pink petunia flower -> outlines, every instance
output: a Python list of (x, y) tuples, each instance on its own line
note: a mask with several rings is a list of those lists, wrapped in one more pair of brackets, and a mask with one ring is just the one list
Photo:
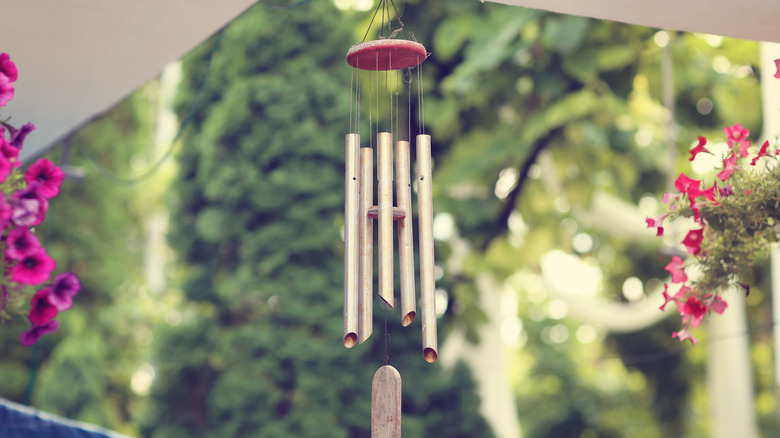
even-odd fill
[(81, 288), (81, 284), (75, 274), (69, 272), (65, 272), (56, 276), (52, 285), (50, 288), (51, 292), (48, 296), (48, 301), (57, 308), (58, 311), (63, 311), (72, 307), (72, 300), (75, 295), (77, 295)]
[(671, 261), (665, 268), (670, 274), (672, 278), (672, 283), (683, 283), (687, 281), (688, 277), (684, 269), (684, 264), (681, 259), (681, 258), (677, 256), (673, 256)]
[[(725, 127), (724, 132), (727, 138), (727, 143), (730, 148), (733, 148), (733, 146), (739, 144), (740, 149), (739, 150), (740, 154), (742, 151), (741, 144), (746, 140), (750, 133), (750, 131), (745, 128), (740, 124), (737, 123), (731, 127)], [(742, 155), (744, 157), (748, 155)]]
[(672, 338), (679, 338), (681, 342), (686, 340), (690, 340), (692, 345), (694, 345), (699, 341), (692, 334), (691, 336), (690, 330), (688, 326), (687, 326), (682, 329), (672, 334)]
[(720, 180), (724, 181), (729, 178), (738, 167), (736, 162), (737, 158), (737, 153), (732, 153), (730, 157), (723, 160), (724, 168), (721, 172), (717, 174), (717, 178), (722, 179)]
[(4, 74), (8, 77), (11, 82), (15, 82), (18, 77), (18, 70), (15, 64), (10, 60), (10, 56), (6, 53), (0, 53), (0, 73)]
[(32, 186), (21, 190), (16, 191), (12, 196), (11, 201), (11, 205), (13, 209), (11, 219), (14, 224), (18, 226), (29, 227), (40, 224), (45, 218), (49, 205), (47, 199), (39, 194), (36, 186)]
[(720, 295), (714, 295), (709, 303), (708, 307), (720, 315), (724, 312), (728, 305), (726, 301), (722, 299)]
[(703, 146), (706, 144), (706, 138), (702, 136), (698, 136), (699, 144), (693, 148), (689, 151), (691, 155), (691, 156), (688, 161), (693, 161), (698, 153), (704, 152), (709, 153), (711, 152)]
[(753, 166), (755, 166), (759, 158), (765, 155), (766, 155), (769, 144), (769, 142), (765, 141), (763, 145), (761, 147), (759, 151), (757, 156), (752, 159), (751, 164)]
[(780, 78), (780, 59), (777, 59), (774, 61), (776, 65), (776, 72), (774, 76), (776, 78)]
[(39, 248), (36, 252), (20, 260), (13, 266), (11, 274), (11, 281), (22, 284), (37, 285), (48, 280), (52, 272), (56, 266), (56, 262), (47, 254), (44, 248)]
[(7, 257), (13, 260), (21, 260), (35, 253), (41, 246), (39, 241), (35, 235), (26, 227), (14, 227), (8, 234), (7, 239), (6, 237), (7, 247), (5, 253)]
[(57, 307), (50, 303), (48, 297), (52, 289), (46, 288), (37, 291), (31, 300), (31, 307), (28, 318), (32, 324), (36, 326), (45, 324), (57, 316), (58, 312)]
[(690, 230), (685, 237), (682, 242), (690, 254), (695, 256), (699, 254), (701, 250), (701, 246), (703, 238), (703, 234), (704, 228), (696, 230)]
[(724, 197), (734, 195), (733, 187), (730, 184), (719, 189), (719, 193), (721, 197)]
[(25, 346), (29, 346), (33, 345), (44, 335), (57, 330), (58, 328), (58, 320), (52, 320), (42, 325), (33, 326), (28, 330), (22, 333), (20, 340), (21, 344)]
[(8, 76), (0, 72), (0, 107), (7, 105), (13, 99), (14, 95), (14, 87)]
[(64, 179), (64, 173), (60, 168), (56, 166), (48, 159), (42, 158), (29, 167), (25, 173), (25, 181), (30, 185), (37, 185), (37, 192), (45, 198), (50, 199), (58, 195), (60, 186)]
[(14, 147), (5, 139), (3, 135), (0, 135), (0, 154), (5, 158), (11, 163), (13, 163), (13, 167), (18, 167), (22, 164), (18, 159), (18, 157), (20, 150)]

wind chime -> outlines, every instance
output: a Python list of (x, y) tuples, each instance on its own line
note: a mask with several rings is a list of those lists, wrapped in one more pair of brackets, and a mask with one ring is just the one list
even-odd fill
[[(385, 309), (395, 309), (400, 304), (402, 326), (409, 326), (416, 317), (411, 167), (410, 154), (412, 107), (411, 90), (415, 72), (417, 77), (416, 187), (417, 191), (420, 270), (420, 299), (423, 358), (431, 364), (437, 360), (437, 333), (436, 324), (431, 169), (431, 137), (424, 134), (424, 122), (421, 63), (428, 57), (425, 47), (415, 41), (394, 38), (400, 32), (407, 36), (392, 0), (380, 0), (365, 36), (381, 10), (382, 24), (379, 39), (359, 43), (350, 48), (346, 56), (348, 64), (352, 67), (350, 133), (346, 135), (345, 195), (344, 346), (350, 348), (365, 341), (372, 334), (373, 316), (373, 283), (374, 223), (377, 222), (378, 280), (378, 294)], [(389, 336), (385, 321), (385, 364), (376, 372), (372, 384), (372, 438), (401, 437), (401, 376), (389, 363)], [(405, 116), (407, 140), (400, 140), (402, 123), (398, 115), (398, 96), (403, 83), (408, 85), (408, 112)], [(400, 303), (396, 302), (394, 290), (394, 221), (397, 225), (400, 290)], [(368, 94), (368, 146), (361, 145), (361, 102), (363, 94)], [(390, 18), (391, 5), (401, 27), (393, 31)], [(374, 205), (374, 153), (376, 149), (377, 201)], [(388, 36), (384, 37), (385, 13), (389, 29)], [(393, 172), (395, 163), (395, 205), (393, 193)], [(380, 131), (382, 112), (384, 116), (384, 129)]]

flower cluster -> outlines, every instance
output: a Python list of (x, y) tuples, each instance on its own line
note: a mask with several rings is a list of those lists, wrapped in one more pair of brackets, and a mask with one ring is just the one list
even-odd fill
[[(664, 285), (662, 310), (671, 302), (675, 303), (682, 318), (683, 328), (672, 335), (682, 341), (688, 339), (694, 344), (698, 341), (691, 334), (690, 329), (697, 327), (708, 312), (722, 313), (728, 305), (718, 293), (731, 286), (740, 286), (749, 292), (749, 287), (744, 279), (749, 278), (754, 264), (767, 258), (770, 244), (778, 241), (780, 229), (780, 166), (777, 166), (780, 150), (771, 151), (768, 140), (752, 154), (748, 130), (738, 124), (724, 129), (728, 151), (722, 162), (722, 167), (711, 183), (693, 179), (681, 173), (675, 183), (676, 193), (665, 193), (661, 201), (669, 205), (668, 212), (659, 217), (646, 219), (647, 228), (656, 228), (658, 237), (664, 234), (663, 221), (679, 218), (692, 218), (695, 225), (685, 236), (681, 242), (690, 256), (689, 262), (696, 265), (702, 276), (693, 282), (689, 280), (683, 260), (675, 255), (665, 269), (670, 273), (672, 285), (679, 285), (679, 290), (670, 292), (668, 283)], [(700, 136), (698, 144), (690, 150), (690, 162), (700, 153), (712, 154), (706, 147), (707, 139)], [(757, 167), (760, 162), (764, 168)]]
[[(21, 344), (34, 345), (41, 336), (58, 329), (57, 314), (72, 307), (73, 298), (81, 288), (78, 278), (72, 273), (64, 272), (51, 279), (56, 263), (48, 254), (34, 233), (34, 227), (42, 223), (46, 216), (50, 200), (58, 195), (65, 174), (48, 159), (40, 159), (21, 173), (19, 155), (26, 136), (36, 128), (31, 122), (17, 129), (5, 121), (0, 120), (0, 250), (4, 256), (0, 258), (0, 268), (4, 275), (0, 276), (0, 312), (7, 317), (9, 307), (18, 310), (24, 306), (25, 298), (31, 295), (28, 319), (32, 326), (21, 335)], [(17, 79), (17, 68), (5, 52), (0, 57), (0, 107), (4, 106), (14, 98), (13, 82)]]

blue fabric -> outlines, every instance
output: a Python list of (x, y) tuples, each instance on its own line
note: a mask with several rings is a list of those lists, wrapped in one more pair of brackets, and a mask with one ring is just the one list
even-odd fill
[(131, 438), (126, 436), (104, 429), (95, 426), (66, 419), (42, 412), (27, 406), (22, 405), (0, 398), (0, 438)]

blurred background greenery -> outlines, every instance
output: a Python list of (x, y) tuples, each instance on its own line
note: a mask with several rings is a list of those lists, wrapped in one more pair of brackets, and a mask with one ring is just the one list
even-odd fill
[[(0, 330), (0, 396), (137, 437), (369, 437), (371, 375), (384, 363), (383, 314), (377, 304), (374, 334), (367, 343), (348, 351), (341, 346), (342, 315), (343, 137), (349, 128), (350, 70), (343, 59), (347, 49), (361, 39), (371, 17), (373, 3), (320, 0), (273, 7), (258, 3), (163, 74), (46, 154), (55, 162), (84, 170), (84, 176), (67, 181), (38, 234), (62, 269), (77, 272), (84, 287), (71, 311), (61, 315), (61, 329), (32, 348), (20, 347), (21, 318)], [(408, 0), (403, 7), (403, 23), (431, 53), (423, 68), (426, 128), (433, 138), (437, 260), (443, 274), (437, 284), (447, 298), (439, 322), (440, 346), (459, 333), (469, 344), (482, 344), (489, 313), (480, 302), (477, 278), (487, 274), (501, 286), (501, 331), (495, 333), (506, 353), (508, 385), (524, 437), (633, 437), (708, 436), (710, 417), (705, 378), (707, 335), (694, 349), (669, 337), (680, 323), (674, 316), (635, 333), (615, 334), (596, 323), (579, 321), (544, 290), (543, 260), (563, 256), (591, 274), (592, 284), (580, 284), (582, 293), (629, 305), (642, 303), (664, 277), (669, 254), (661, 239), (637, 239), (615, 232), (591, 214), (596, 196), (609, 195), (653, 214), (653, 201), (688, 164), (686, 152), (699, 134), (718, 138), (723, 127), (739, 122), (755, 133), (762, 131), (757, 43), (713, 36), (673, 32), (467, 0)], [(393, 363), (403, 376), (403, 436), (490, 437), (492, 428), (480, 411), (479, 381), (466, 363), (454, 359), (430, 365), (421, 360), (418, 325), (402, 330), (396, 313), (388, 314)], [(760, 266), (747, 302), (758, 421), (762, 436), (780, 436), (772, 372), (771, 321), (768, 266)], [(171, 108), (185, 130), (174, 142)]]

